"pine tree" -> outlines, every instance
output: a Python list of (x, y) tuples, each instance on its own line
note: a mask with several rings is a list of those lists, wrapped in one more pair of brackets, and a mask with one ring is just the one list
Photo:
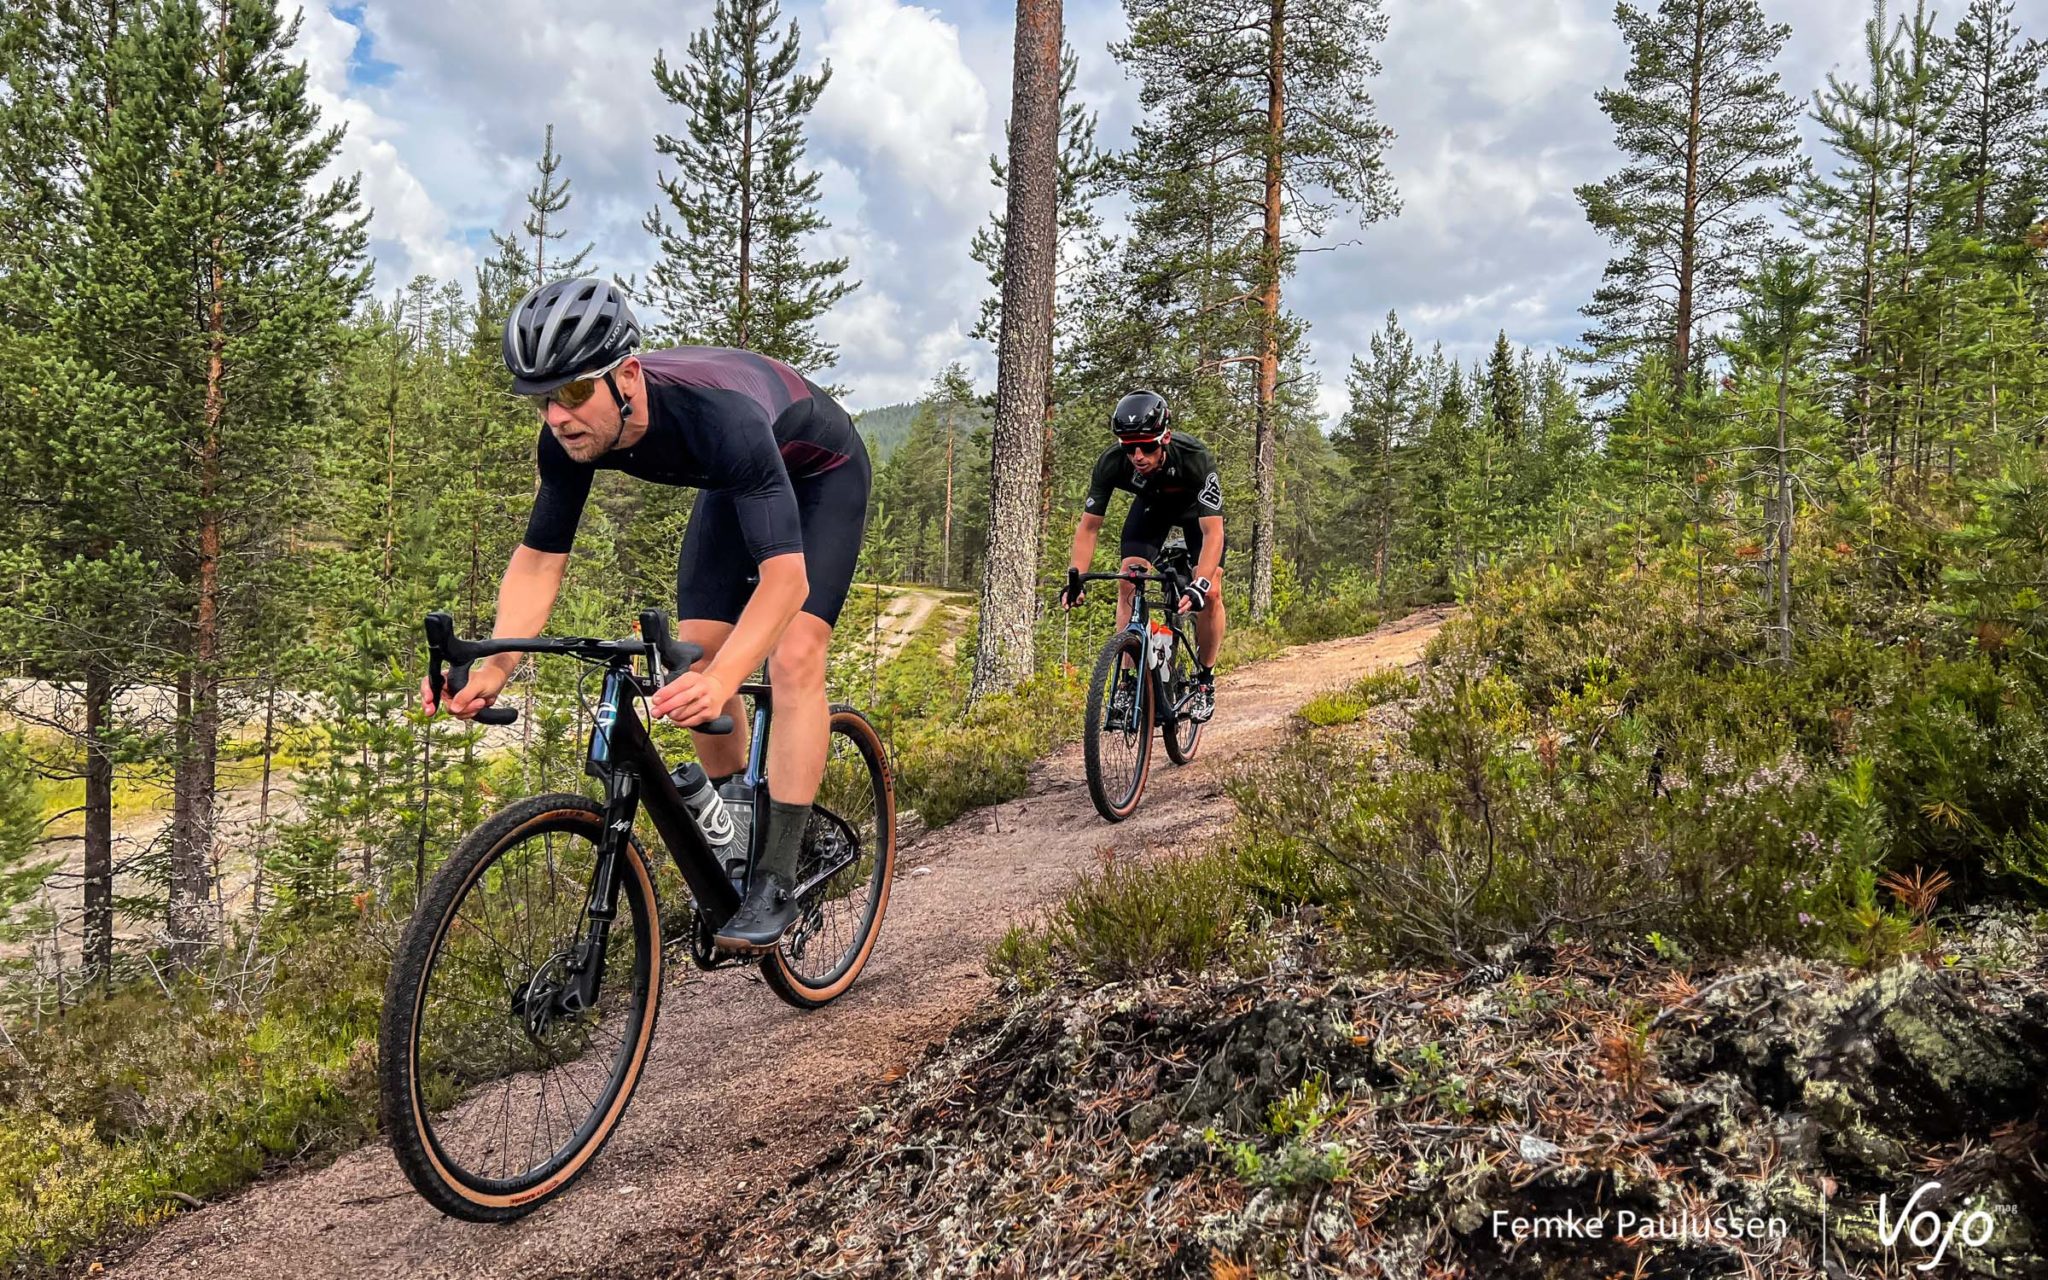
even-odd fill
[(1970, 188), (1969, 233), (1980, 236), (1990, 227), (2012, 239), (2031, 222), (2041, 192), (2028, 190), (2029, 152), (2048, 128), (2048, 86), (2042, 83), (2048, 67), (2048, 44), (2037, 38), (2023, 39), (2013, 20), (2014, 0), (1971, 0), (1946, 49), (1941, 97), (1951, 105), (1938, 124), (1937, 141), (1954, 156), (1954, 176)]
[(42, 678), (80, 693), (82, 720), (51, 725), (69, 736), (83, 790), (82, 956), (89, 976), (104, 985), (111, 980), (114, 877), (112, 799), (119, 730), (113, 713), (119, 691), (134, 680), (135, 644), (150, 635), (152, 587), (159, 575), (136, 545), (135, 507), (146, 508), (166, 459), (151, 453), (147, 423), (130, 423), (139, 438), (132, 443), (99, 428), (134, 406), (117, 377), (95, 370), (73, 336), (81, 296), (74, 267), (81, 181), (88, 143), (105, 134), (114, 102), (107, 77), (107, 50), (118, 30), (121, 11), (39, 0), (0, 10), (0, 315), (0, 356), (11, 376), (0, 379), (0, 421), (6, 422), (8, 447), (0, 450), (0, 573), (12, 587), (0, 595), (0, 649), (26, 663)]
[(1588, 380), (1588, 389), (1603, 395), (1628, 383), (1627, 371), (1651, 348), (1668, 352), (1670, 374), (1680, 389), (1693, 378), (1707, 351), (1698, 338), (1735, 305), (1742, 281), (1769, 229), (1759, 204), (1783, 194), (1794, 172), (1796, 108), (1769, 67), (1789, 35), (1789, 27), (1767, 23), (1756, 0), (1662, 0), (1653, 14), (1620, 2), (1615, 17), (1632, 55), (1624, 89), (1601, 89), (1599, 104), (1615, 125), (1617, 145), (1630, 162), (1605, 180), (1576, 189), (1591, 224), (1619, 247), (1585, 311), (1596, 326), (1584, 335), (1586, 358), (1603, 370)]
[(817, 211), (819, 173), (803, 171), (803, 122), (831, 77), (828, 63), (814, 75), (796, 74), (800, 35), (793, 19), (779, 38), (774, 30), (781, 16), (777, 0), (718, 0), (711, 25), (691, 37), (686, 64), (674, 70), (658, 52), (652, 74), (666, 98), (689, 113), (684, 135), (656, 135), (655, 148), (677, 167), (677, 176), (658, 179), (675, 226), (657, 208), (642, 223), (659, 242), (661, 255), (650, 272), (644, 294), (669, 317), (663, 335), (688, 342), (749, 348), (813, 373), (834, 364), (834, 348), (817, 337), (815, 321), (858, 284), (844, 281), (847, 259), (812, 260), (805, 255), (803, 238), (830, 225)]
[(1382, 328), (1372, 334), (1369, 343), (1370, 361), (1353, 356), (1348, 384), (1351, 403), (1337, 430), (1338, 452), (1350, 462), (1354, 499), (1345, 510), (1347, 527), (1373, 530), (1371, 571), (1382, 601), (1386, 599), (1392, 554), (1397, 500), (1402, 495), (1396, 472), (1396, 451), (1409, 443), (1416, 429), (1422, 394), (1420, 368), (1411, 340), (1391, 309)]
[(1753, 302), (1739, 316), (1735, 353), (1738, 373), (1749, 372), (1767, 390), (1773, 443), (1763, 448), (1770, 494), (1766, 504), (1766, 599), (1775, 616), (1767, 628), (1778, 663), (1789, 667), (1793, 659), (1792, 555), (1795, 524), (1795, 450), (1802, 443), (1793, 424), (1807, 406), (1805, 366), (1822, 323), (1816, 309), (1822, 288), (1811, 260), (1788, 255), (1773, 260), (1757, 277)]
[(1523, 443), (1528, 405), (1527, 388), (1513, 349), (1502, 329), (1489, 356), (1482, 387), (1486, 413), (1492, 429), (1509, 450), (1519, 449)]
[(316, 110), (305, 100), (305, 69), (286, 60), (297, 32), (259, 0), (172, 0), (115, 45), (111, 83), (118, 97), (102, 153), (88, 163), (80, 273), (94, 281), (96, 303), (80, 325), (85, 344), (144, 401), (149, 431), (178, 457), (167, 501), (150, 516), (167, 524), (163, 541), (177, 660), (170, 672), (178, 703), (168, 925), (174, 958), (189, 964), (212, 931), (207, 919), (214, 855), (214, 787), (224, 685), (232, 677), (263, 576), (251, 568), (286, 552), (284, 533), (298, 510), (322, 368), (363, 283), (363, 231), (353, 179), (317, 191), (313, 185), (339, 143), (339, 130), (318, 131)]
[(571, 199), (570, 182), (565, 179), (557, 184), (555, 176), (560, 166), (560, 158), (552, 148), (553, 127), (551, 123), (545, 129), (543, 155), (536, 164), (541, 181), (527, 193), (529, 211), (522, 223), (522, 230), (533, 241), (534, 285), (550, 279), (579, 276), (585, 273), (585, 262), (595, 246), (588, 243), (574, 254), (564, 257), (558, 254), (551, 262), (548, 253), (550, 244), (566, 237), (567, 230), (558, 226), (550, 231), (550, 220), (565, 211)]
[(1872, 332), (1882, 265), (1890, 245), (1889, 213), (1901, 151), (1894, 116), (1892, 76), (1900, 35), (1888, 22), (1885, 0), (1876, 0), (1875, 11), (1864, 27), (1864, 51), (1869, 84), (1850, 83), (1829, 72), (1824, 90), (1816, 96), (1813, 117), (1822, 126), (1824, 143), (1839, 159), (1827, 180), (1809, 171), (1802, 176), (1792, 208), (1807, 237), (1823, 255), (1836, 305), (1838, 332), (1834, 343), (1841, 372), (1846, 376), (1844, 395), (1853, 407), (1857, 453), (1869, 448), (1874, 417), (1873, 388), (1877, 371)]
[[(1253, 338), (1249, 349), (1210, 353), (1208, 359), (1249, 362), (1257, 367), (1252, 465), (1251, 615), (1260, 619), (1271, 609), (1277, 491), (1277, 401), (1289, 323), (1281, 305), (1282, 281), (1291, 270), (1298, 236), (1320, 236), (1339, 204), (1354, 212), (1362, 226), (1394, 211), (1395, 202), (1382, 157), (1392, 133), (1378, 123), (1367, 85), (1378, 66), (1371, 50), (1387, 31), (1377, 0), (1198, 0), (1125, 0), (1132, 35), (1113, 50), (1142, 79), (1141, 100), (1168, 146), (1149, 152), (1142, 132), (1134, 159), (1156, 205), (1180, 204), (1179, 226), (1196, 232), (1208, 251), (1225, 253), (1244, 285), (1200, 300), (1198, 307), (1249, 308)], [(1184, 194), (1195, 194), (1200, 203), (1180, 203)]]
[(556, 180), (562, 163), (552, 144), (553, 125), (545, 128), (543, 154), (535, 164), (541, 180), (526, 193), (527, 211), (521, 222), (523, 237), (491, 232), (495, 251), (477, 270), (477, 304), (480, 332), (496, 343), (498, 330), (513, 304), (528, 291), (549, 280), (587, 275), (587, 261), (595, 246), (587, 243), (572, 255), (550, 254), (550, 247), (569, 235), (559, 220), (573, 199), (568, 179)]

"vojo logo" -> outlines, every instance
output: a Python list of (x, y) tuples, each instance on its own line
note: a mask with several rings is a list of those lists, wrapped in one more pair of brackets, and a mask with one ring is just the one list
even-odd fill
[(1944, 1217), (1931, 1208), (1918, 1208), (1921, 1196), (1942, 1187), (1939, 1181), (1929, 1181), (1916, 1188), (1893, 1219), (1887, 1196), (1880, 1196), (1878, 1210), (1878, 1239), (1887, 1250), (1896, 1249), (1902, 1236), (1921, 1250), (1933, 1249), (1932, 1256), (1913, 1265), (1917, 1271), (1927, 1271), (1940, 1264), (1956, 1241), (1972, 1248), (1980, 1248), (1989, 1241), (1996, 1228), (1990, 1213), (1980, 1208)]
[(608, 729), (614, 725), (616, 718), (616, 705), (608, 703), (600, 706), (596, 714), (596, 723), (598, 727)]

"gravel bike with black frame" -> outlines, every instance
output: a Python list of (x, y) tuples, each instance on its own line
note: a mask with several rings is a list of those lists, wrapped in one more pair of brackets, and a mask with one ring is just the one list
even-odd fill
[[(501, 651), (569, 655), (604, 670), (603, 694), (594, 714), (585, 771), (604, 787), (603, 804), (570, 792), (518, 800), (473, 829), (429, 882), (393, 956), (380, 1033), (381, 1118), (400, 1165), (420, 1195), (448, 1215), (485, 1223), (517, 1218), (564, 1191), (589, 1165), (616, 1128), (646, 1063), (662, 988), (663, 920), (656, 898), (656, 864), (633, 830), (643, 807), (695, 903), (688, 949), (705, 969), (758, 962), (770, 988), (797, 1008), (817, 1008), (845, 992), (869, 959), (887, 902), (895, 855), (894, 788), (881, 739), (862, 712), (832, 707), (827, 764), (798, 865), (798, 920), (775, 948), (760, 956), (715, 953), (711, 939), (742, 902), (747, 881), (735, 884), (697, 825), (634, 704), (703, 656), (697, 646), (672, 639), (664, 612), (642, 612), (638, 637), (462, 640), (445, 612), (426, 617), (432, 693), (461, 690), (473, 661)], [(763, 808), (771, 687), (749, 682), (738, 690), (753, 699), (753, 735), (746, 774), (757, 811)], [(755, 813), (747, 875), (758, 865), (766, 815)], [(517, 711), (494, 705), (475, 717), (486, 724), (510, 724)], [(729, 734), (732, 718), (721, 715), (699, 731)]]
[[(1156, 723), (1163, 735), (1168, 756), (1178, 766), (1193, 760), (1205, 723), (1187, 713), (1194, 693), (1193, 672), (1199, 668), (1192, 614), (1181, 611), (1178, 604), (1192, 576), (1185, 547), (1170, 545), (1162, 551), (1154, 573), (1125, 571), (1079, 575), (1080, 581), (1128, 582), (1134, 585), (1131, 619), (1111, 637), (1101, 652), (1089, 685), (1083, 741), (1089, 793), (1099, 813), (1109, 822), (1121, 821), (1135, 812), (1149, 776), (1152, 730)], [(1154, 621), (1150, 585), (1158, 583), (1163, 597), (1156, 606), (1165, 621)]]

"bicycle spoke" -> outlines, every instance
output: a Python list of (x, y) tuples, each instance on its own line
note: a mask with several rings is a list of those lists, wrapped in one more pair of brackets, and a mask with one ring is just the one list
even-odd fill
[(550, 829), (503, 850), (468, 881), (465, 895), (451, 906), (437, 959), (429, 966), (415, 1034), (416, 1060), (433, 1109), (425, 1129), (463, 1177), (494, 1185), (528, 1185), (574, 1154), (609, 1106), (636, 1043), (641, 993), (651, 986), (651, 957), (644, 956), (635, 920), (653, 911), (640, 880), (620, 884), (620, 917), (609, 930), (596, 1005), (578, 1014), (566, 1013), (556, 1001), (574, 977), (568, 965), (588, 925), (588, 883), (595, 873), (599, 851), (586, 834)]

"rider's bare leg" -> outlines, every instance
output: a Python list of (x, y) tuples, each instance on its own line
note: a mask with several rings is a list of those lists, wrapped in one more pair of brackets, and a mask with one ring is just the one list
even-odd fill
[(1213, 669), (1220, 652), (1220, 646), (1226, 631), (1227, 618), (1222, 593), (1221, 572), (1212, 580), (1214, 588), (1204, 609), (1194, 617), (1198, 656), (1203, 667)]
[(808, 805), (814, 801), (826, 764), (830, 718), (826, 687), (826, 653), (833, 629), (822, 618), (799, 611), (787, 626), (767, 660), (773, 696), (773, 732), (768, 750), (768, 774), (774, 799), (787, 804)]
[[(723, 713), (732, 717), (735, 727), (734, 732), (728, 735), (692, 734), (693, 745), (701, 766), (711, 777), (724, 777), (742, 772), (746, 766), (750, 736), (750, 729), (743, 700), (736, 693), (724, 706)], [(691, 668), (701, 672), (710, 664), (734, 629), (733, 624), (705, 619), (685, 619), (677, 622), (675, 629), (676, 639), (702, 647), (704, 656)]]
[[(805, 806), (813, 801), (824, 771), (829, 725), (829, 708), (825, 687), (826, 651), (832, 628), (814, 615), (799, 611), (791, 621), (768, 657), (767, 667), (773, 694), (773, 725), (767, 767), (775, 800)], [(750, 731), (742, 699), (736, 694), (723, 708), (737, 726), (731, 735), (692, 735), (699, 761), (708, 774), (718, 777), (739, 773), (746, 767)], [(680, 621), (675, 630), (679, 639), (704, 647), (704, 658), (693, 669), (702, 670), (713, 659), (734, 628), (731, 624), (700, 619)]]

